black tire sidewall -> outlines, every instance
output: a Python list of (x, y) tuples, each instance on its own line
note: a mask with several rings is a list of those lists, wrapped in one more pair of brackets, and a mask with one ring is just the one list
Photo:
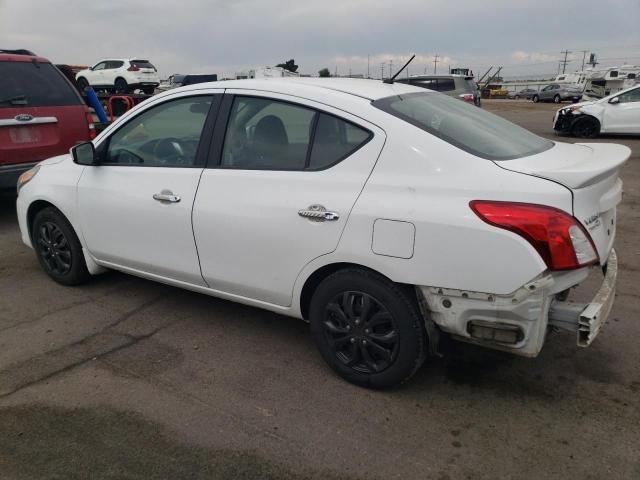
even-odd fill
[(117, 78), (114, 83), (114, 91), (117, 93), (126, 94), (128, 90), (128, 85), (126, 81), (122, 78)]
[[(577, 120), (572, 129), (572, 134), (579, 138), (596, 138), (599, 134), (599, 126), (596, 119), (588, 118), (581, 118)], [(589, 135), (582, 135), (577, 131), (579, 126), (588, 122), (594, 125), (594, 132)]]
[(539, 101), (539, 97), (534, 95), (532, 98), (532, 100), (534, 103), (538, 103)]
[[(56, 209), (52, 207), (48, 207), (37, 213), (32, 224), (32, 241), (39, 263), (47, 275), (55, 281), (63, 285), (69, 286), (84, 283), (89, 279), (90, 275), (87, 269), (81, 244), (68, 220)], [(71, 270), (62, 276), (52, 271), (42, 257), (37, 244), (40, 226), (46, 222), (50, 222), (56, 225), (61, 231), (69, 244), (71, 252)]]
[[(359, 386), (374, 388), (388, 388), (402, 383), (411, 377), (422, 364), (426, 355), (427, 345), (426, 333), (423, 320), (414, 301), (393, 282), (375, 273), (362, 270), (353, 269), (338, 272), (325, 279), (317, 288), (311, 301), (310, 312), (311, 333), (315, 343), (325, 361), (344, 379)], [(326, 304), (337, 295), (345, 291), (359, 291), (369, 294), (388, 309), (394, 319), (399, 337), (399, 350), (393, 364), (379, 373), (364, 373), (358, 372), (343, 364), (336, 358), (325, 337), (322, 323)]]

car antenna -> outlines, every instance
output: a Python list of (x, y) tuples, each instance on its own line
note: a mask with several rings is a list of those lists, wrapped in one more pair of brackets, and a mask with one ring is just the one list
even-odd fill
[(393, 84), (395, 79), (409, 64), (414, 59), (416, 55), (415, 54), (411, 56), (411, 57), (404, 65), (401, 69), (396, 72), (391, 78), (385, 79), (384, 78), (383, 82), (389, 84)]

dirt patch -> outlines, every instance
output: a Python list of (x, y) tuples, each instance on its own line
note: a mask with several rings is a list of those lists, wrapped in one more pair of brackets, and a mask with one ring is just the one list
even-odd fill
[(36, 405), (4, 408), (0, 409), (0, 466), (3, 478), (24, 479), (89, 479), (95, 480), (212, 479), (281, 479), (285, 480), (354, 478), (336, 476), (328, 472), (308, 471), (295, 472), (286, 466), (267, 460), (252, 452), (204, 449), (180, 443), (161, 426), (148, 421), (138, 414), (106, 408), (67, 409)]

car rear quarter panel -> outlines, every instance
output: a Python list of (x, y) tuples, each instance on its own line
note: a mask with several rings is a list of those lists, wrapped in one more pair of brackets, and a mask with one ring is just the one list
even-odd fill
[[(417, 128), (389, 118), (384, 127), (387, 133), (387, 142), (372, 174), (350, 215), (337, 251), (318, 259), (305, 270), (313, 271), (323, 264), (338, 262), (358, 263), (378, 271), (397, 282), (500, 294), (511, 293), (547, 269), (540, 256), (526, 240), (511, 232), (491, 226), (479, 219), (469, 207), (469, 201), (479, 199), (536, 203), (550, 205), (571, 213), (571, 195), (568, 189), (553, 182), (505, 170), (492, 161), (475, 157)], [(372, 247), (374, 223), (378, 218), (412, 223), (415, 227), (414, 251), (411, 258), (398, 258), (374, 254)]]

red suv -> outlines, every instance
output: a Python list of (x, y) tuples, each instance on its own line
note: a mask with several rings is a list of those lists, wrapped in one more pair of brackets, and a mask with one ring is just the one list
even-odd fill
[(0, 50), (0, 189), (15, 188), (18, 177), (23, 172), (31, 168), (38, 162), (49, 157), (66, 153), (75, 143), (89, 140), (95, 137), (95, 128), (91, 113), (76, 89), (62, 73), (46, 59), (25, 50)]

